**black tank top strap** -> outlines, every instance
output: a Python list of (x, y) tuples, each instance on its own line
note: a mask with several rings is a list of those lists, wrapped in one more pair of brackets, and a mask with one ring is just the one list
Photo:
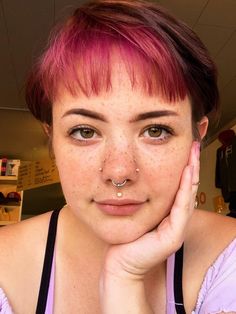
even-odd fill
[(48, 234), (47, 238), (47, 242), (45, 251), (43, 268), (39, 292), (37, 305), (36, 310), (36, 314), (44, 314), (45, 312), (47, 301), (48, 292), (50, 281), (51, 271), (54, 252), (55, 241), (56, 237), (57, 228), (58, 216), (60, 212), (60, 210), (54, 210), (52, 213), (49, 224)]
[(184, 244), (183, 244), (180, 249), (176, 252), (175, 256), (174, 275), (174, 289), (175, 305), (177, 314), (186, 314), (184, 306), (183, 296), (182, 281), (183, 262), (183, 258)]

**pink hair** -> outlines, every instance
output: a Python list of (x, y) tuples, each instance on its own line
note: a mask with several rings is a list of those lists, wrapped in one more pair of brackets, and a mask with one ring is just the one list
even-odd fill
[[(137, 72), (142, 83), (142, 87), (151, 94), (160, 92), (170, 101), (175, 100), (180, 97), (182, 98), (186, 96), (186, 86), (180, 68), (175, 59), (174, 60), (164, 42), (159, 41), (151, 34), (146, 34), (145, 29), (135, 30), (136, 41), (141, 43), (138, 46), (127, 38), (114, 38), (113, 34), (106, 33), (99, 30), (93, 29), (93, 31), (80, 32), (78, 35), (70, 31), (62, 34), (57, 40), (51, 48), (45, 53), (41, 67), (43, 78), (42, 82), (45, 90), (46, 96), (52, 100), (57, 94), (58, 83), (63, 84), (73, 95), (78, 89), (88, 96), (92, 93), (98, 94), (102, 90), (108, 91), (111, 87), (112, 68), (111, 59), (112, 47), (117, 47), (122, 60), (125, 64), (133, 86), (135, 85)], [(132, 29), (128, 32), (132, 33)]]
[[(146, 2), (121, 0), (116, 1), (101, 0), (92, 2), (76, 10), (73, 15), (60, 29), (55, 31), (48, 48), (41, 59), (36, 70), (34, 69), (28, 81), (26, 99), (29, 106), (36, 118), (50, 123), (51, 105), (59, 94), (61, 86), (66, 88), (73, 96), (81, 92), (88, 96), (92, 94), (98, 94), (102, 91), (108, 91), (112, 89), (112, 54), (116, 51), (125, 65), (134, 89), (137, 85), (150, 95), (160, 94), (170, 102), (182, 99), (188, 94), (193, 102), (193, 107), (197, 101), (198, 108), (193, 108), (194, 117), (197, 119), (217, 106), (218, 94), (217, 88), (213, 86), (216, 80), (215, 69), (204, 47), (195, 34), (183, 23), (179, 22), (155, 5)], [(205, 74), (208, 80), (208, 87), (202, 78)], [(202, 104), (202, 97), (206, 97), (205, 102)]]

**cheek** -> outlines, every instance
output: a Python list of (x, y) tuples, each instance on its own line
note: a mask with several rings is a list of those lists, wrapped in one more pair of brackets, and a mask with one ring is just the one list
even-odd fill
[(177, 145), (174, 147), (170, 146), (160, 147), (151, 153), (149, 152), (148, 157), (146, 153), (146, 158), (144, 158), (144, 166), (146, 178), (147, 181), (152, 190), (156, 193), (161, 192), (165, 194), (165, 195), (170, 194), (174, 195), (176, 192), (179, 185), (182, 173), (184, 168), (188, 162), (191, 145), (191, 141), (185, 145)]
[(99, 172), (99, 162), (96, 157), (97, 155), (93, 153), (88, 153), (88, 150), (84, 149), (79, 150), (75, 147), (67, 149), (62, 145), (60, 146), (54, 145), (54, 150), (55, 152), (57, 165), (61, 182), (62, 182), (62, 188), (66, 198), (73, 195), (76, 196), (83, 195), (87, 191), (88, 193), (88, 186), (90, 186), (92, 180), (96, 177)]

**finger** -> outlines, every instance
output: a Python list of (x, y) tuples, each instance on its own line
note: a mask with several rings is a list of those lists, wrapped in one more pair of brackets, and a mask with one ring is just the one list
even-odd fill
[[(175, 199), (170, 215), (171, 224), (175, 225), (179, 230), (181, 230), (186, 227), (185, 226), (192, 212), (191, 204), (192, 202), (192, 182), (193, 174), (194, 168), (193, 170), (193, 165), (187, 165), (184, 170), (181, 179), (180, 186)], [(178, 222), (177, 224), (175, 223)]]
[[(187, 165), (183, 172), (179, 189), (177, 193), (175, 201), (169, 216), (165, 218), (159, 226), (154, 230), (146, 234), (137, 240), (132, 245), (132, 250), (130, 247), (125, 256), (126, 260), (129, 259), (130, 254), (138, 256), (144, 270), (149, 269), (159, 262), (165, 259), (180, 247), (184, 240), (185, 229), (190, 216), (190, 209), (192, 182), (193, 168), (191, 165)], [(137, 270), (142, 272), (142, 269)], [(127, 264), (131, 264), (128, 261)]]
[(188, 164), (193, 166), (193, 183), (198, 183), (199, 181), (199, 177), (200, 163), (199, 159), (200, 155), (200, 143), (198, 141), (194, 141), (192, 144), (192, 147), (190, 153), (189, 160)]
[(189, 164), (193, 166), (193, 170), (192, 185), (192, 206), (194, 207), (196, 196), (198, 190), (199, 184), (199, 180), (200, 162), (200, 143), (196, 141), (194, 141), (192, 147), (189, 160)]
[[(142, 275), (153, 266), (166, 259), (167, 257), (178, 249), (184, 241), (185, 229), (191, 213), (190, 203), (192, 196), (192, 187), (193, 165), (187, 165), (182, 174), (180, 186), (175, 199), (170, 215), (161, 222), (155, 230), (147, 233), (132, 243), (123, 245), (122, 254), (122, 269), (125, 269), (127, 273)], [(119, 246), (115, 246), (111, 252), (116, 253), (115, 251), (119, 250)]]

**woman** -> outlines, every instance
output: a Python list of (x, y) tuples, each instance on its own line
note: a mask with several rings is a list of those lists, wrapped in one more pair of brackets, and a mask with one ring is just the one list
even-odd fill
[(176, 20), (156, 5), (148, 2), (123, 0), (101, 0), (88, 3), (77, 9), (67, 22), (56, 30), (46, 51), (33, 70), (27, 85), (27, 103), (34, 116), (42, 122), (49, 137), (58, 168), (63, 190), (67, 204), (60, 212), (48, 213), (9, 227), (1, 229), (0, 283), (1, 289), (2, 313), (21, 313), (110, 313), (216, 313), (236, 311), (236, 299), (233, 292), (236, 287), (236, 226), (233, 219), (194, 209), (195, 199), (199, 182), (199, 143), (205, 136), (208, 124), (208, 117), (218, 111), (218, 94), (215, 68), (205, 48), (194, 33), (184, 24)]

